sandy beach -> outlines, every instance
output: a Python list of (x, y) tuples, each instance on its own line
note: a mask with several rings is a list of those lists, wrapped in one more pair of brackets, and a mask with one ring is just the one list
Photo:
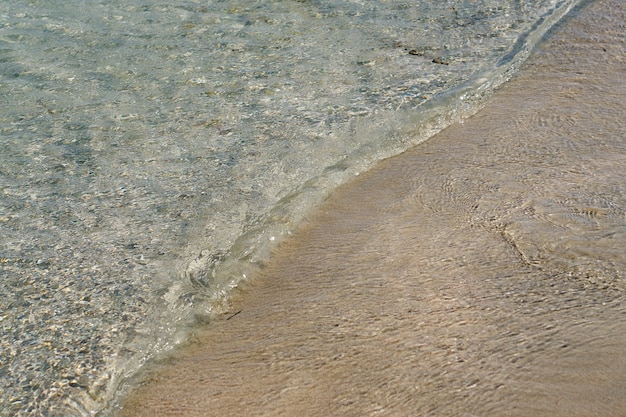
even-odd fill
[(257, 275), (234, 296), (232, 311), (199, 331), (193, 343), (147, 370), (118, 413), (122, 416), (530, 416), (623, 416), (626, 405), (626, 184), (626, 110), (626, 4), (620, 0), (596, 0), (576, 11), (544, 41), (515, 78), (497, 91), (480, 112), (405, 153), (385, 161), (334, 192), (289, 239), (282, 243)]

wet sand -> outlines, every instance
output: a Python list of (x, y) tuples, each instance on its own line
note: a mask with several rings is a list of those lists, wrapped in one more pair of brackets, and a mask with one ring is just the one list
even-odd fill
[(549, 37), (515, 78), (493, 96), (483, 110), (410, 151), (384, 162), (336, 191), (275, 253), (253, 280), (236, 295), (232, 312), (204, 329), (195, 342), (152, 371), (126, 401), (122, 416), (374, 416), (626, 416), (626, 181), (623, 176), (626, 165), (626, 39), (626, 5), (620, 0), (598, 0), (583, 8)]

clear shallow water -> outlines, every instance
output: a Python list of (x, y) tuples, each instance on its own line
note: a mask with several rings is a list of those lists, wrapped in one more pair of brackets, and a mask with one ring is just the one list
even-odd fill
[(474, 117), (453, 125), (427, 141), (383, 162), (335, 191), (270, 258), (234, 303), (232, 311), (203, 328), (196, 341), (148, 370), (125, 403), (121, 416), (295, 416), (551, 416), (622, 416), (626, 407), (626, 183), (622, 172), (626, 162), (626, 127), (624, 120), (626, 61), (626, 4), (619, 0), (597, 0), (582, 7), (543, 42), (514, 79), (494, 94)]
[(422, 2), (184, 2), (169, 4), (138, 2), (83, 2), (5, 1), (0, 6), (0, 259), (0, 414), (81, 415), (104, 407), (120, 383), (149, 358), (184, 339), (186, 325), (220, 310), (220, 302), (245, 274), (248, 265), (266, 257), (268, 244), (281, 238), (326, 192), (377, 161), (426, 138), (455, 119), (474, 112), (491, 89), (508, 78), (539, 36), (574, 3), (547, 1)]

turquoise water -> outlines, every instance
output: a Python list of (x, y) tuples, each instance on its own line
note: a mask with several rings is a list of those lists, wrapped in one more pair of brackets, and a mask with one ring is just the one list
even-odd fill
[(121, 383), (136, 372), (145, 361), (185, 340), (188, 327), (228, 308), (228, 294), (292, 227), (333, 188), (383, 159), (424, 140), (453, 121), (476, 112), (485, 96), (514, 73), (539, 38), (577, 2), (556, 0), (435, 2), (373, 1), (178, 2), (173, 4), (147, 1), (69, 1), (62, 4), (34, 1), (4, 1), (0, 6), (0, 374), (0, 415), (88, 415), (105, 407)]

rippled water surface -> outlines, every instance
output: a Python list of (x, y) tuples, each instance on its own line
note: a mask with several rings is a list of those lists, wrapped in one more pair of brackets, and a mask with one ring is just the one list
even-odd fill
[(127, 402), (126, 415), (375, 416), (621, 416), (626, 408), (626, 179), (626, 129), (623, 104), (626, 98), (626, 6), (618, 0), (600, 0), (590, 3), (546, 42), (522, 69), (520, 75), (496, 93), (476, 116), (453, 126), (402, 155), (387, 160), (334, 193), (272, 257), (223, 320), (212, 323), (193, 345), (159, 366)]
[[(186, 326), (219, 312), (232, 287), (245, 277), (247, 266), (266, 256), (268, 244), (287, 234), (298, 220), (331, 189), (378, 160), (420, 142), (451, 121), (474, 112), (487, 94), (514, 72), (538, 38), (577, 1), (537, 0), (515, 1), (308, 1), (67, 1), (63, 2), (6, 0), (0, 4), (0, 406), (0, 415), (85, 415), (104, 408), (121, 383), (150, 358), (186, 339)], [(595, 222), (614, 212), (612, 207), (590, 205)], [(537, 203), (538, 216), (550, 208)], [(508, 234), (525, 233), (509, 227)], [(555, 222), (566, 220), (544, 215)]]

